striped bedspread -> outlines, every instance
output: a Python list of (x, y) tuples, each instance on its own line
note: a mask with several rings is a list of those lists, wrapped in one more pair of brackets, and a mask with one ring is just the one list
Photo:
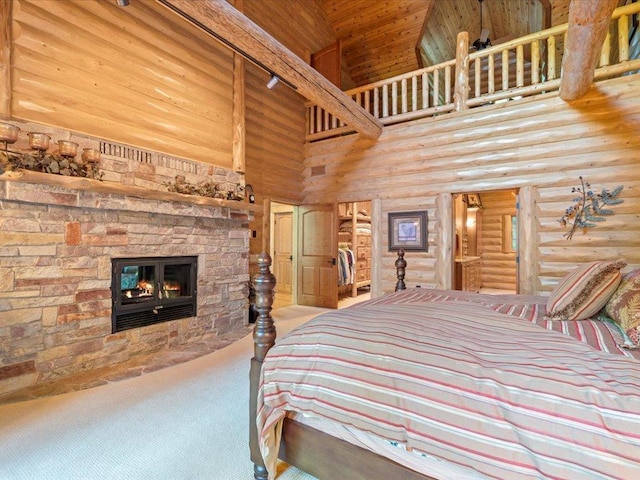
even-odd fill
[(541, 307), (539, 297), (455, 298), (458, 293), (445, 297), (438, 291), (401, 292), (339, 311), (325, 313), (286, 335), (268, 354), (264, 364), (258, 402), (258, 428), (265, 464), (274, 473), (282, 418), (290, 411), (336, 421), (413, 449), (474, 470), (487, 477), (504, 480), (531, 479), (640, 479), (640, 361), (599, 350), (585, 342), (590, 336), (579, 338), (535, 324)]
[(416, 288), (390, 294), (386, 296), (353, 306), (354, 308), (360, 305), (393, 304), (401, 304), (421, 302), (452, 301), (459, 301), (468, 302), (529, 321), (547, 329), (567, 334), (601, 351), (623, 355), (640, 360), (640, 349), (630, 349), (624, 347), (624, 338), (619, 326), (611, 322), (604, 322), (596, 318), (582, 321), (558, 321), (544, 320), (544, 316), (547, 297), (537, 296), (508, 294), (496, 295), (490, 295), (452, 290), (437, 290)]

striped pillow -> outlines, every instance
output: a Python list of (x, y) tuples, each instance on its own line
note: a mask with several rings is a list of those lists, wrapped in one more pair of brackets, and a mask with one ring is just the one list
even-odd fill
[(547, 302), (545, 320), (583, 320), (591, 317), (601, 310), (616, 290), (621, 280), (620, 270), (628, 263), (622, 259), (611, 261), (597, 261), (579, 267), (565, 276), (553, 290)]

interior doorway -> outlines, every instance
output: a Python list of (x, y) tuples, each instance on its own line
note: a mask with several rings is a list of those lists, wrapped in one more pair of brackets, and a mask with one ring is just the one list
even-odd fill
[[(270, 201), (269, 224), (269, 251), (273, 261), (272, 271), (277, 278), (273, 309), (296, 305), (306, 305), (330, 308), (342, 308), (371, 298), (371, 201), (342, 203), (329, 205), (293, 205)], [(340, 251), (349, 250), (352, 260), (341, 263), (345, 258)]]
[(371, 274), (372, 202), (368, 200), (355, 202), (344, 202), (338, 204), (338, 287), (338, 307), (342, 308), (369, 299), (371, 295)]
[(294, 222), (295, 206), (271, 201), (270, 211), (270, 254), (273, 260), (273, 273), (277, 278), (273, 308), (281, 308), (294, 304), (295, 276), (295, 233)]
[(455, 253), (453, 271), (453, 289), (485, 293), (518, 293), (518, 188), (484, 192), (464, 192), (453, 195), (454, 229), (452, 249)]

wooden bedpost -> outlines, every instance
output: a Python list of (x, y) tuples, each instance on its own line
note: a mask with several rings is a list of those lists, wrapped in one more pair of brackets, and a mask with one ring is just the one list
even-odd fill
[(258, 313), (253, 332), (254, 346), (254, 356), (251, 360), (250, 379), (250, 445), (251, 459), (254, 464), (254, 479), (259, 480), (267, 480), (268, 476), (259, 447), (256, 422), (257, 408), (257, 399), (262, 363), (268, 351), (275, 343), (276, 331), (273, 319), (270, 313), (272, 309), (276, 279), (269, 269), (273, 261), (267, 252), (262, 252), (258, 258), (259, 272), (255, 274), (252, 281), (255, 289), (255, 308)]
[(406, 286), (404, 282), (405, 274), (405, 270), (407, 263), (404, 257), (405, 252), (401, 248), (398, 252), (398, 257), (395, 262), (397, 281), (395, 289), (396, 292), (402, 290), (406, 289)]

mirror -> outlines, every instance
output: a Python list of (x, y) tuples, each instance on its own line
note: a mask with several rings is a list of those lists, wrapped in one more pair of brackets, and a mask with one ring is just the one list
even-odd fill
[(502, 220), (502, 252), (506, 253), (517, 252), (517, 217), (513, 215), (503, 215)]

